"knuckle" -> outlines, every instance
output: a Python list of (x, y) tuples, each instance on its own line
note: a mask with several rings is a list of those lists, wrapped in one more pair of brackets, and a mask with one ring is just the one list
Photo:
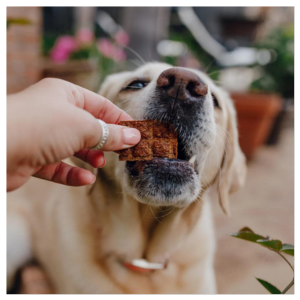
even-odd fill
[(77, 87), (78, 86), (71, 86), (71, 92), (73, 99), (77, 102), (75, 102), (79, 107), (83, 107), (84, 105), (84, 98), (83, 91), (82, 89)]
[(57, 80), (57, 79), (49, 77), (45, 78), (43, 78), (40, 82), (47, 85), (51, 85), (55, 83)]
[(121, 134), (121, 130), (117, 130), (119, 129), (113, 127), (109, 128), (109, 138), (108, 143), (110, 147), (115, 149), (121, 146), (122, 144)]

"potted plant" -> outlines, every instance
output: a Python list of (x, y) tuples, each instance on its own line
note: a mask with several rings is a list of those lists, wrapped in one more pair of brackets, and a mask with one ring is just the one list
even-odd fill
[(247, 93), (235, 93), (231, 94), (234, 101), (237, 113), (239, 136), (239, 141), (241, 148), (249, 161), (252, 158), (257, 148), (264, 143), (271, 129), (275, 119), (282, 106), (282, 98), (277, 94), (269, 93), (249, 92)]
[(43, 70), (43, 77), (51, 77), (60, 78), (84, 87), (93, 91), (97, 91), (100, 83), (105, 77), (109, 73), (118, 65), (118, 69), (125, 62), (126, 58), (123, 48), (128, 44), (129, 40), (127, 33), (122, 30), (118, 32), (112, 38), (102, 38), (96, 39), (93, 32), (87, 29), (79, 29), (74, 36), (68, 35), (64, 35), (57, 38), (53, 46), (49, 52), (49, 58), (45, 62)]
[(280, 94), (284, 99), (280, 110), (276, 117), (275, 122), (274, 122), (270, 133), (267, 139), (267, 143), (270, 145), (276, 144), (280, 136), (281, 128), (287, 113), (286, 113), (289, 106), (293, 104), (294, 92), (294, 24), (288, 26), (277, 28), (270, 33), (266, 38), (255, 45), (257, 48), (264, 49), (272, 49), (274, 56), (274, 61), (264, 66), (261, 77), (252, 83), (252, 90), (260, 90), (268, 92), (274, 92)]
[(237, 94), (233, 93), (232, 95), (237, 111), (241, 147), (248, 159), (252, 157), (256, 148), (266, 142), (269, 144), (275, 144), (278, 140), (287, 107), (294, 95), (294, 54), (293, 50), (294, 36), (294, 31), (292, 26), (284, 28), (278, 28), (273, 31), (262, 41), (256, 44), (256, 48), (263, 49), (269, 49), (273, 55), (273, 61), (263, 66), (260, 66), (261, 72), (261, 77), (253, 82), (248, 93)]

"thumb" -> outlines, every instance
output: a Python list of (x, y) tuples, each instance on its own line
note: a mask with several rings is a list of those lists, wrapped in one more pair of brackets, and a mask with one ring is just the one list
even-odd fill
[[(140, 141), (141, 137), (141, 136), (140, 132), (136, 129), (118, 125), (111, 124), (107, 124), (108, 130), (109, 132), (107, 141), (104, 146), (101, 150), (104, 151), (113, 151), (127, 148), (131, 147), (135, 145)], [(100, 137), (98, 143), (102, 140), (103, 132), (102, 126), (101, 126), (99, 122), (100, 132), (101, 132)]]

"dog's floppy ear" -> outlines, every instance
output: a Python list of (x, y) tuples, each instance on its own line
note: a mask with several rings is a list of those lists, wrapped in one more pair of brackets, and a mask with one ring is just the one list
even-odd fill
[(228, 109), (227, 126), (227, 132), (228, 132), (222, 164), (221, 170), (218, 179), (217, 183), (219, 199), (219, 202), (224, 213), (228, 215), (230, 214), (229, 205), (229, 194), (233, 193), (243, 186), (245, 180), (246, 174), (246, 159), (239, 146), (237, 125), (236, 118), (236, 113), (232, 101), (226, 101), (227, 111)]

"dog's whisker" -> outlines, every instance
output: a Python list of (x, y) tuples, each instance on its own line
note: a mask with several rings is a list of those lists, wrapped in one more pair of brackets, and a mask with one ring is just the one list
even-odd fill
[(203, 201), (204, 201), (202, 197), (201, 198), (201, 194), (200, 193), (194, 201), (196, 204), (196, 205), (201, 207), (203, 205)]
[(152, 209), (151, 205), (147, 206), (151, 209), (150, 210), (152, 213), (155, 219), (160, 223), (161, 223), (159, 220), (155, 215)]
[(167, 213), (164, 215), (158, 217), (161, 218), (165, 217), (169, 215), (175, 210), (175, 206), (171, 207), (171, 210)]
[[(216, 134), (216, 139), (214, 140), (213, 147), (217, 147), (217, 144), (216, 144), (218, 140), (219, 139), (222, 143), (223, 148), (226, 152), (226, 145), (225, 143), (229, 141), (229, 137), (227, 137), (227, 134), (224, 130), (225, 136), (224, 134), (225, 141), (223, 141), (223, 140), (219, 133), (217, 131)], [(220, 129), (224, 129), (222, 127), (218, 125), (216, 126), (219, 126)]]
[(210, 73), (206, 74), (209, 76), (211, 76), (212, 75), (220, 72), (220, 70), (215, 70), (217, 71), (214, 71)]
[(216, 124), (216, 126), (225, 132), (226, 132), (226, 134), (230, 135), (227, 129), (222, 126), (218, 124)]
[(140, 67), (144, 64), (139, 60), (135, 59), (130, 59), (130, 63), (131, 62), (138, 67)]
[(135, 55), (136, 55), (138, 59), (143, 63), (141, 64), (146, 64), (146, 61), (134, 50), (130, 47), (129, 46), (125, 46), (124, 48), (130, 51)]
[(222, 86), (224, 84), (219, 80), (212, 79), (212, 81), (218, 85), (218, 86)]
[(215, 60), (213, 59), (212, 59), (205, 69), (204, 72), (205, 73), (209, 75), (210, 76), (210, 74), (208, 74), (208, 72), (210, 68)]

